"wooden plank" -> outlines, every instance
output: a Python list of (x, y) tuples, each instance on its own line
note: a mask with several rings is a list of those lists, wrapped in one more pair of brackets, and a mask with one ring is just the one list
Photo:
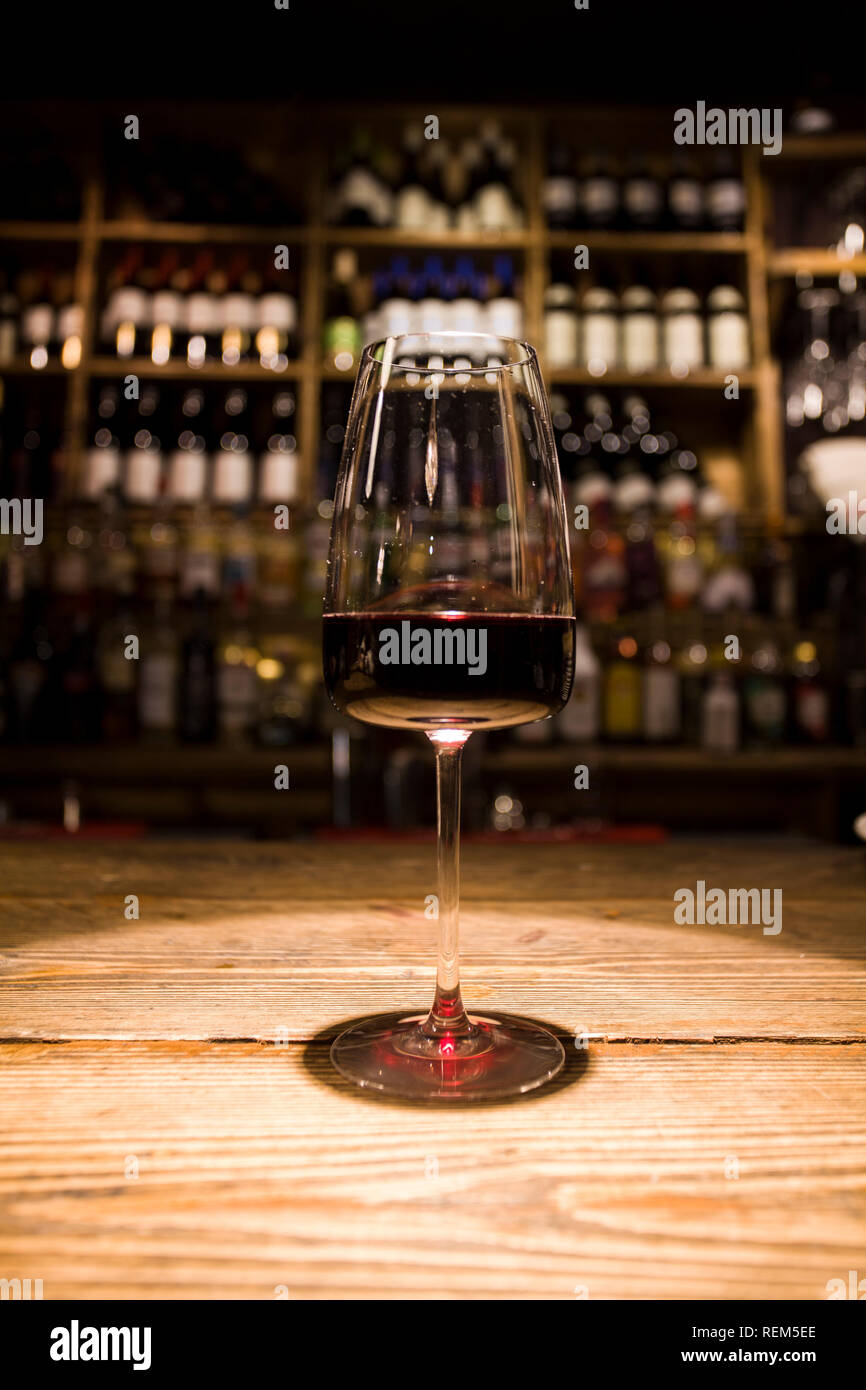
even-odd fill
[[(829, 1281), (860, 1267), (866, 1238), (865, 1046), (602, 1046), (571, 1052), (564, 1084), (517, 1104), (457, 1110), (389, 1105), (364, 1097), (332, 1072), (324, 1048), (133, 1044), (124, 1045), (6, 1046), (0, 1049), (0, 1104), (5, 1121), (0, 1157), (0, 1265), (5, 1277), (43, 1278), (45, 1298), (273, 1298), (280, 1285), (294, 1298), (574, 1298), (578, 1288), (591, 1298), (824, 1299)], [(130, 1156), (138, 1160), (138, 1178), (126, 1178)]]
[[(348, 1019), (373, 1012), (427, 1007), (432, 989), (436, 925), (424, 917), (424, 898), (435, 889), (432, 840), (429, 845), (174, 845), (127, 842), (121, 850), (92, 843), (4, 846), (3, 926), (0, 930), (0, 1036), (7, 1038), (308, 1039), (337, 1032)], [(466, 996), (471, 1006), (530, 1013), (569, 1036), (581, 1031), (609, 1039), (856, 1039), (865, 1036), (862, 907), (866, 868), (860, 852), (807, 847), (796, 858), (782, 848), (706, 844), (649, 846), (467, 845), (464, 856), (463, 958)], [(771, 936), (757, 926), (680, 926), (673, 921), (674, 893), (702, 878), (709, 887), (766, 887), (783, 891), (782, 932)], [(138, 895), (140, 919), (124, 920), (125, 898)]]

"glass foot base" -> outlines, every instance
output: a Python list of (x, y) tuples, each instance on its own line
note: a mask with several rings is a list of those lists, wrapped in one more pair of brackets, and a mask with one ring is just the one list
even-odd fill
[(553, 1078), (564, 1066), (565, 1052), (557, 1038), (541, 1027), (507, 1015), (473, 1015), (469, 1032), (432, 1038), (420, 1029), (427, 1016), (394, 1014), (372, 1018), (345, 1031), (332, 1043), (331, 1060), (340, 1073), (361, 1087), (404, 1099), (469, 1100), (474, 1101), (508, 1097), (533, 1090)]

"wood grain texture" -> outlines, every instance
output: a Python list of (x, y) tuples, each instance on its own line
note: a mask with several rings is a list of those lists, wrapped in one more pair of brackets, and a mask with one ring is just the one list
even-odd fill
[[(573, 1298), (577, 1288), (592, 1298), (824, 1299), (828, 1280), (866, 1269), (866, 1049), (863, 1002), (865, 858), (858, 851), (774, 842), (694, 841), (647, 846), (528, 845), (468, 846), (463, 859), (466, 994), (473, 1003), (526, 1012), (569, 1036), (564, 1079), (518, 1103), (454, 1110), (388, 1104), (357, 1092), (331, 1070), (326, 1042), (350, 1017), (430, 1002), (434, 924), (423, 917), (424, 895), (435, 890), (432, 844), (30, 843), (0, 846), (0, 1224), (0, 1277), (43, 1278), (46, 1298), (272, 1298), (280, 1285), (296, 1298)], [(783, 888), (783, 932), (770, 938), (755, 927), (676, 927), (672, 893), (701, 877), (711, 886)], [(140, 920), (123, 919), (125, 894), (140, 894)], [(140, 1164), (137, 1179), (124, 1177), (129, 1155)]]
[[(424, 897), (435, 889), (432, 845), (362, 846), (143, 843), (109, 847), (92, 844), (3, 847), (0, 947), (0, 1037), (54, 1040), (98, 1038), (305, 1040), (338, 1031), (346, 1019), (365, 1013), (427, 1006), (432, 990), (436, 924), (424, 918)], [(463, 930), (465, 991), (470, 1003), (533, 1013), (568, 1035), (580, 1030), (606, 1040), (751, 1038), (848, 1040), (865, 1037), (862, 911), (866, 862), (858, 851), (803, 846), (802, 850), (693, 842), (654, 846), (473, 846), (463, 853)], [(759, 926), (675, 926), (673, 893), (702, 877), (710, 886), (782, 888), (783, 930), (766, 937)], [(124, 920), (124, 899), (130, 892), (140, 896), (140, 920)]]
[[(863, 1265), (865, 1243), (863, 1090), (866, 1046), (602, 1046), (573, 1057), (574, 1083), (526, 1102), (457, 1112), (385, 1105), (359, 1095), (330, 1072), (325, 1050), (238, 1044), (8, 1045), (0, 1049), (0, 1089), (6, 1134), (0, 1165), (0, 1270), (44, 1279), (45, 1298), (271, 1298), (280, 1284), (294, 1297), (573, 1298), (579, 1285), (593, 1298), (822, 1298), (828, 1281)], [(129, 1155), (139, 1160), (138, 1179), (123, 1177)]]

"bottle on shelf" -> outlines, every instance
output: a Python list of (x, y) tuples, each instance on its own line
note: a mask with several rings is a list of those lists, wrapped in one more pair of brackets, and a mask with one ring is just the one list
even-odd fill
[(670, 644), (658, 633), (648, 644), (644, 656), (643, 681), (643, 715), (642, 730), (644, 739), (649, 743), (669, 743), (677, 741), (681, 734), (681, 707), (680, 674), (673, 660), (673, 655)]
[(592, 743), (598, 740), (600, 729), (601, 685), (601, 666), (591, 644), (586, 628), (580, 623), (575, 633), (574, 671), (572, 693), (569, 701), (558, 717), (557, 728), (560, 738), (581, 743)]
[(705, 195), (706, 217), (711, 229), (722, 232), (735, 232), (742, 229), (745, 210), (745, 194), (741, 173), (735, 157), (731, 151), (721, 149), (716, 153), (713, 170), (706, 184)]
[(642, 273), (638, 272), (633, 283), (624, 288), (620, 298), (621, 328), (621, 349), (622, 363), (626, 370), (636, 373), (655, 370), (660, 366), (660, 323), (657, 297), (646, 281)]
[(609, 654), (603, 676), (603, 725), (605, 737), (613, 741), (636, 741), (642, 736), (642, 675), (638, 659), (638, 644), (633, 636), (619, 627), (613, 630), (609, 639)]
[(581, 357), (592, 376), (602, 376), (610, 369), (616, 369), (620, 364), (620, 342), (619, 306), (615, 292), (603, 279), (586, 289), (580, 306), (582, 335)]
[(566, 229), (578, 226), (579, 184), (574, 169), (573, 157), (567, 145), (557, 140), (550, 148), (547, 173), (542, 188), (542, 203), (548, 226), (554, 229)]
[(177, 707), (178, 711), (178, 736), (182, 742), (205, 743), (215, 740), (217, 729), (216, 648), (212, 630), (212, 619), (206, 592), (198, 587), (193, 598), (193, 609), (187, 632), (181, 644), (178, 677)]
[(622, 186), (622, 206), (624, 221), (628, 227), (644, 230), (654, 230), (662, 225), (664, 212), (664, 191), (662, 182), (643, 154), (638, 151), (631, 155)]
[(334, 256), (328, 290), (326, 318), (324, 328), (324, 355), (326, 364), (333, 366), (342, 371), (350, 371), (357, 363), (362, 344), (360, 327), (356, 313), (351, 288), (357, 276), (357, 256), (351, 248), (340, 248)]
[(142, 633), (140, 645), (138, 695), (138, 721), (143, 741), (158, 744), (171, 742), (175, 734), (178, 688), (178, 648), (174, 625), (174, 616), (171, 601), (162, 597), (154, 603), (152, 615)]
[(738, 289), (729, 285), (718, 285), (709, 293), (706, 304), (708, 316), (707, 329), (709, 366), (722, 370), (738, 369), (748, 366), (750, 360), (748, 320), (744, 298)]
[(704, 324), (700, 309), (700, 300), (693, 290), (684, 285), (667, 290), (661, 301), (662, 327), (662, 360), (674, 376), (684, 377), (693, 369), (703, 367), (705, 362), (704, 343)]
[(673, 230), (691, 232), (699, 229), (704, 225), (705, 209), (704, 187), (694, 162), (682, 149), (675, 154), (667, 187), (668, 223)]
[(582, 164), (579, 196), (582, 217), (588, 227), (603, 230), (615, 227), (619, 219), (621, 204), (621, 187), (607, 153), (601, 150), (593, 150)]
[(372, 144), (368, 131), (362, 129), (356, 132), (349, 160), (335, 190), (333, 208), (334, 220), (343, 226), (360, 227), (384, 227), (394, 224), (394, 194), (374, 164)]
[(579, 350), (579, 325), (574, 288), (570, 284), (556, 283), (549, 286), (544, 295), (544, 361), (547, 369), (568, 368), (577, 365)]

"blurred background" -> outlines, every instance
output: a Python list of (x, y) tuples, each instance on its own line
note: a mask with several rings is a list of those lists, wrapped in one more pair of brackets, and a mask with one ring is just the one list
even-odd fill
[[(527, 99), (411, 102), (319, 99), (150, 99), (7, 103), (0, 180), (0, 496), (45, 498), (44, 543), (0, 534), (0, 823), (5, 834), (207, 830), (265, 836), (414, 831), (433, 823), (433, 770), (425, 740), (363, 727), (330, 709), (321, 681), (320, 619), (333, 491), (359, 350), (375, 336), (445, 327), (526, 337), (539, 348), (568, 503), (580, 626), (574, 698), (557, 720), (472, 739), (466, 753), (465, 827), (489, 836), (652, 836), (679, 829), (791, 828), (843, 840), (866, 803), (866, 537), (827, 534), (826, 500), (866, 486), (866, 110), (823, 79), (804, 78), (783, 99), (784, 151), (673, 144), (673, 102)], [(575, 791), (574, 768), (590, 767), (589, 789)], [(274, 789), (275, 766), (289, 768), (289, 790)], [(139, 139), (126, 139), (128, 112), (138, 115)], [(579, 246), (589, 246), (589, 269), (574, 266)]]

